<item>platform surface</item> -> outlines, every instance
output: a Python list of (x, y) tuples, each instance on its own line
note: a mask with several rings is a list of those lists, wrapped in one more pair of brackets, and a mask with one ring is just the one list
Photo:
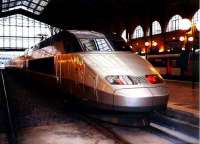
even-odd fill
[(195, 83), (195, 86), (193, 90), (192, 86), (192, 82), (179, 81), (171, 80), (166, 80), (167, 86), (168, 86), (170, 95), (168, 104), (168, 108), (184, 112), (189, 113), (190, 113), (194, 116), (199, 117), (199, 83)]

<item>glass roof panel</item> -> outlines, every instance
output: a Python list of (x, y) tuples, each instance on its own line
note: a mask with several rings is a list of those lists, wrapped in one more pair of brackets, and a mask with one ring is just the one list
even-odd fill
[(30, 8), (35, 9), (36, 5), (37, 4), (31, 3), (30, 6)]
[(13, 7), (15, 4), (16, 3), (13, 2), (9, 3), (9, 7)]
[(41, 13), (37, 11), (33, 12), (38, 15)]
[(44, 7), (38, 6), (37, 9), (37, 11), (41, 11), (45, 8)]
[(22, 5), (22, 1), (16, 1), (16, 5)]
[(32, 0), (32, 2), (38, 4), (40, 1), (41, 0)]
[(29, 4), (29, 2), (27, 1), (23, 1), (23, 5), (26, 6), (30, 5)]
[(45, 0), (41, 0), (40, 4), (41, 6), (45, 6), (49, 3)]
[(2, 11), (3, 12), (4, 12), (16, 9), (23, 9), (27, 11), (31, 12), (37, 15), (40, 15), (41, 13), (47, 5), (49, 1), (50, 0), (2, 0), (2, 5), (1, 3)]
[(8, 4), (3, 4), (2, 7), (2, 9), (6, 9), (8, 6)]
[(9, 1), (7, 0), (2, 0), (2, 3), (7, 3)]

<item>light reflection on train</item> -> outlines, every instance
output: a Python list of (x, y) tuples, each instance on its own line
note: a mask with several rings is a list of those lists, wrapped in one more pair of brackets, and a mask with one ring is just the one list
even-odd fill
[(70, 93), (76, 100), (92, 106), (107, 110), (126, 111), (141, 112), (164, 109), (166, 108), (169, 94), (165, 83), (160, 75), (150, 63), (138, 56), (130, 52), (116, 52), (103, 34), (92, 31), (81, 31), (72, 30), (61, 32), (43, 41), (31, 49), (27, 50), (25, 55), (13, 60), (10, 64), (10, 68), (15, 67), (49, 75), (53, 76), (57, 79), (57, 83), (66, 94)]

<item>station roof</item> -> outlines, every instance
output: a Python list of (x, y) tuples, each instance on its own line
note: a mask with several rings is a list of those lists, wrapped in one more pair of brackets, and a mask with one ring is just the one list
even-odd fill
[[(166, 18), (166, 16), (182, 12), (183, 13), (188, 13), (188, 11), (196, 11), (199, 5), (198, 0), (144, 0), (0, 0), (0, 17), (17, 13), (20, 13), (49, 24), (58, 27), (63, 27), (69, 29), (74, 29), (78, 28), (85, 29), (98, 29), (98, 27), (102, 27), (106, 28), (110, 23), (114, 26), (122, 23), (127, 23), (135, 19), (142, 21), (146, 20), (146, 17), (150, 19), (156, 19), (157, 16), (160, 17)], [(154, 15), (155, 17), (149, 17)]]
[(40, 15), (41, 13), (47, 5), (49, 0), (1, 0), (1, 12), (5, 12), (13, 10), (22, 9), (26, 11), (28, 11), (37, 15)]

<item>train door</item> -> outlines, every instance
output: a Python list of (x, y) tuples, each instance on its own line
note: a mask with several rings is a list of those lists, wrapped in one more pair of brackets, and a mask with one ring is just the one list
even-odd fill
[(172, 62), (170, 58), (166, 58), (167, 62), (166, 69), (166, 74), (168, 75), (172, 75)]
[(85, 70), (84, 84), (84, 88), (85, 98), (91, 101), (96, 101), (97, 97), (96, 99), (96, 90), (97, 80), (97, 76), (88, 66)]
[(71, 54), (64, 54), (56, 56), (56, 73), (57, 81), (61, 87), (64, 91), (64, 92), (69, 93), (73, 95), (76, 90), (75, 82), (77, 77), (76, 76), (75, 66), (74, 61), (74, 56)]
[(175, 56), (171, 57), (168, 58), (167, 70), (167, 74), (173, 76), (180, 76), (181, 71), (179, 65), (179, 60), (178, 62), (179, 57)]
[(85, 66), (82, 59), (77, 55), (75, 55), (73, 59), (75, 60), (73, 60), (74, 62), (73, 71), (74, 87), (74, 91), (75, 95), (79, 97), (83, 97), (84, 89), (84, 84), (85, 70)]
[(60, 86), (61, 83), (62, 74), (61, 76), (61, 70), (62, 66), (61, 68), (61, 61), (60, 63), (61, 57), (61, 55), (58, 55), (54, 57), (54, 64), (55, 68), (54, 66), (55, 71), (55, 75), (57, 80), (57, 82)]
[(84, 83), (85, 71), (85, 67), (83, 63), (79, 64), (77, 64), (77, 70), (76, 68), (77, 74), (78, 77), (77, 78), (76, 86), (78, 94), (81, 98), (82, 97), (85, 95), (83, 95), (84, 91)]

